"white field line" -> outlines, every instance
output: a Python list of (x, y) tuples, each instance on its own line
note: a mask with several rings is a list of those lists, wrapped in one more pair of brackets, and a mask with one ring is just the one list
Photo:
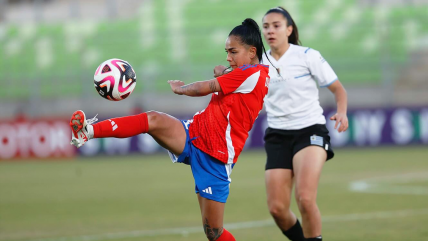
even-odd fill
[(428, 187), (420, 185), (398, 185), (409, 183), (428, 180), (428, 172), (419, 172), (417, 173), (407, 173), (390, 176), (384, 176), (365, 179), (355, 181), (350, 183), (349, 188), (351, 191), (358, 192), (370, 193), (383, 194), (397, 194), (420, 195), (428, 195)]
[[(203, 232), (202, 226), (198, 226), (196, 227), (188, 227), (174, 228), (151, 230), (140, 230), (125, 232), (109, 233), (93, 235), (88, 235), (52, 238), (36, 239), (26, 240), (29, 241), (97, 241), (117, 239), (149, 237), (171, 235), (181, 235), (186, 236), (191, 233), (196, 233)], [(414, 216), (428, 215), (428, 209), (410, 209), (408, 210), (388, 211), (380, 212), (360, 213), (341, 215), (327, 216), (323, 218), (323, 222), (338, 222), (355, 221), (379, 219), (383, 219)], [(266, 220), (244, 222), (225, 224), (225, 228), (229, 230), (233, 230), (250, 228), (254, 228), (274, 226), (275, 224), (271, 218)]]

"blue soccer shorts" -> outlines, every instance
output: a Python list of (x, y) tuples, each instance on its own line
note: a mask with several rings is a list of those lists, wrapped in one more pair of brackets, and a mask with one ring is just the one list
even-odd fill
[(195, 182), (195, 192), (204, 198), (220, 202), (225, 203), (228, 197), (230, 184), (231, 181), (230, 176), (234, 164), (226, 164), (212, 157), (199, 149), (192, 144), (192, 139), (190, 139), (188, 129), (190, 125), (191, 121), (182, 121), (182, 123), (186, 132), (186, 142), (185, 147), (181, 155), (177, 156), (168, 151), (170, 157), (173, 162), (184, 163), (190, 165)]

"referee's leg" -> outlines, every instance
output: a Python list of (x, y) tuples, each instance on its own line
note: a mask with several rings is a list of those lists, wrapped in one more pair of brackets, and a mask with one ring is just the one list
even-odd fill
[(316, 146), (308, 146), (296, 153), (293, 158), (293, 166), (295, 178), (295, 195), (298, 206), (302, 216), (302, 225), (305, 238), (313, 238), (321, 236), (321, 215), (318, 207), (316, 201), (318, 184), (322, 169), (327, 157), (327, 153), (322, 147)]
[(296, 223), (297, 219), (294, 213), (290, 209), (290, 203), (293, 181), (293, 174), (291, 169), (279, 169), (269, 169), (265, 171), (265, 181), (266, 187), (268, 208), (270, 213), (274, 219), (278, 227), (283, 231), (289, 230), (292, 226)]

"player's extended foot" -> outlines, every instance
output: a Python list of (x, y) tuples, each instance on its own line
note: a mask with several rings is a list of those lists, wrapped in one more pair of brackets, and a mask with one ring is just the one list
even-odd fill
[(88, 140), (92, 138), (93, 134), (93, 133), (90, 132), (94, 129), (90, 125), (98, 120), (95, 115), (95, 117), (94, 118), (87, 120), (84, 112), (80, 110), (76, 110), (73, 114), (70, 120), (70, 126), (72, 130), (72, 139), (70, 144), (75, 146), (79, 148), (80, 147), (84, 145)]

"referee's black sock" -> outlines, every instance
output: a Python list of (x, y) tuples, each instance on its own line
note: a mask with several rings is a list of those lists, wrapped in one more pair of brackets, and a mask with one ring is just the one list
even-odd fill
[(294, 226), (293, 226), (289, 229), (285, 231), (282, 231), (285, 236), (292, 241), (304, 241), (306, 240), (304, 237), (302, 228), (298, 219), (297, 220)]
[(321, 235), (313, 238), (309, 238), (305, 240), (307, 241), (322, 241), (322, 236)]

